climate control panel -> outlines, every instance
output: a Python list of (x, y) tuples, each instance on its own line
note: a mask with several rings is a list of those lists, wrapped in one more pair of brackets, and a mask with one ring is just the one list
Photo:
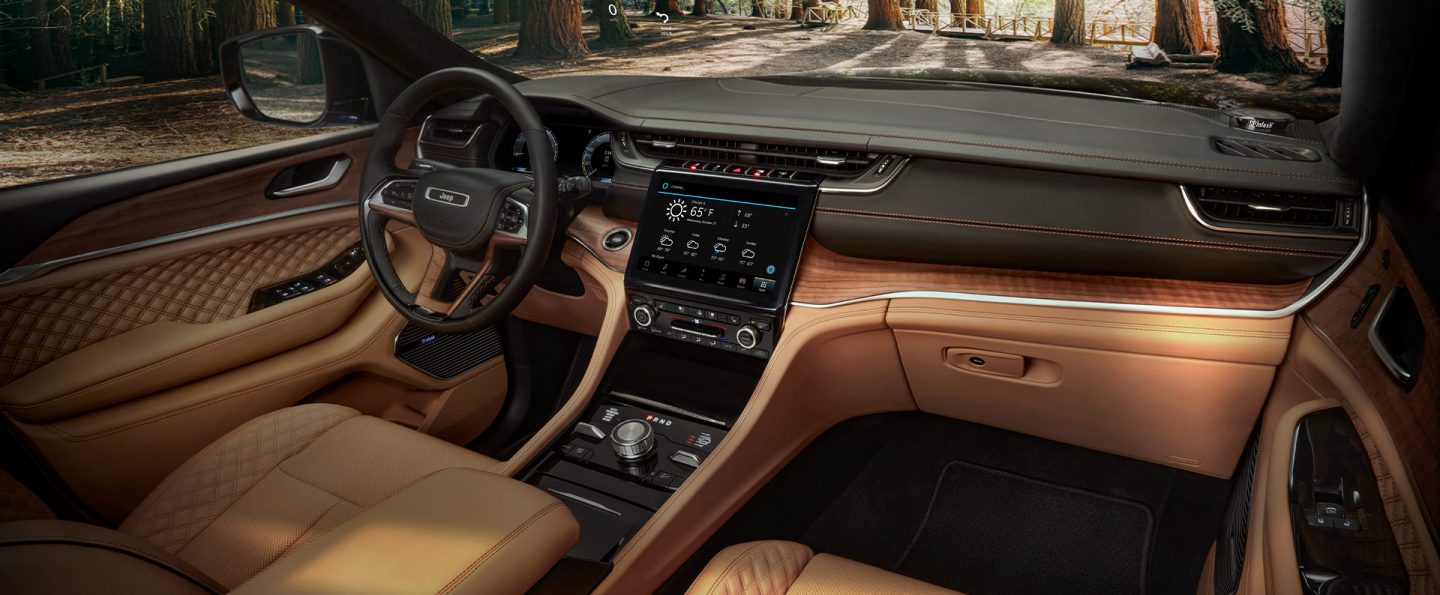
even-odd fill
[(599, 407), (590, 418), (577, 424), (569, 437), (560, 444), (559, 453), (567, 460), (604, 469), (645, 485), (673, 491), (706, 459), (727, 432), (720, 424), (701, 422), (699, 414), (642, 407), (618, 401), (608, 401)]
[(633, 292), (629, 296), (630, 324), (631, 330), (653, 334), (712, 348), (768, 359), (773, 351), (779, 326), (775, 317), (722, 308), (660, 296)]

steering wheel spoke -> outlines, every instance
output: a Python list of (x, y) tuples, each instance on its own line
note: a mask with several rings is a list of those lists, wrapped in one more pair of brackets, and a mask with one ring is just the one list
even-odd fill
[[(470, 68), (451, 68), (422, 77), (391, 102), (372, 138), (363, 181), (362, 239), (381, 294), (410, 322), (434, 332), (469, 332), (497, 323), (517, 306), (535, 284), (548, 259), (560, 206), (553, 152), (545, 140), (543, 123), (529, 101), (507, 82), (490, 73)], [(494, 169), (444, 166), (422, 162), (423, 169), (401, 169), (394, 164), (408, 131), (426, 115), (421, 111), (438, 96), (464, 88), (491, 96), (508, 112), (535, 147), (529, 153), (532, 175)], [(384, 234), (389, 221), (399, 221), (415, 227), (431, 247), (431, 257), (416, 292), (398, 275), (386, 249)]]

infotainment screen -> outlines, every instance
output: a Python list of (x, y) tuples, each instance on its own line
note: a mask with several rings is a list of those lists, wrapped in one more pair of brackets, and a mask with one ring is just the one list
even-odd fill
[(653, 289), (667, 289), (698, 297), (710, 297), (725, 302), (749, 304), (768, 310), (779, 310), (787, 296), (815, 203), (814, 185), (766, 179), (756, 180), (737, 175), (696, 173), (661, 169), (653, 176), (627, 273), (631, 280)]

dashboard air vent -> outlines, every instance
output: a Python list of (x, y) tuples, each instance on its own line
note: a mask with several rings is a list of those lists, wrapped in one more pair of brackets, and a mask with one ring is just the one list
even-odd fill
[(1354, 231), (1356, 223), (1356, 199), (1343, 197), (1209, 187), (1187, 187), (1187, 191), (1200, 215), (1213, 221), (1230, 222), (1321, 231)]
[(1217, 151), (1227, 155), (1243, 157), (1279, 160), (1313, 162), (1321, 160), (1320, 154), (1312, 149), (1297, 146), (1227, 138), (1213, 138), (1213, 146)]
[(440, 119), (432, 119), (426, 128), (425, 140), (443, 144), (462, 145), (468, 142), (482, 123), (478, 121), (471, 121)]
[(635, 140), (642, 153), (653, 158), (696, 160), (759, 165), (783, 169), (797, 169), (840, 176), (857, 175), (867, 170), (879, 158), (879, 154), (860, 151), (832, 150), (788, 145), (685, 136), (638, 134)]

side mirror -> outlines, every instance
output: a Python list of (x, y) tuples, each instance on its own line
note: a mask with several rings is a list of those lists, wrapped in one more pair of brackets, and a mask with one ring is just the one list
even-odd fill
[(358, 51), (346, 41), (318, 26), (300, 25), (259, 31), (225, 41), (220, 48), (220, 67), (226, 93), (241, 114), (253, 120), (271, 124), (299, 127), (318, 127), (330, 125), (357, 124), (376, 121), (375, 107), (370, 97), (365, 65)]

